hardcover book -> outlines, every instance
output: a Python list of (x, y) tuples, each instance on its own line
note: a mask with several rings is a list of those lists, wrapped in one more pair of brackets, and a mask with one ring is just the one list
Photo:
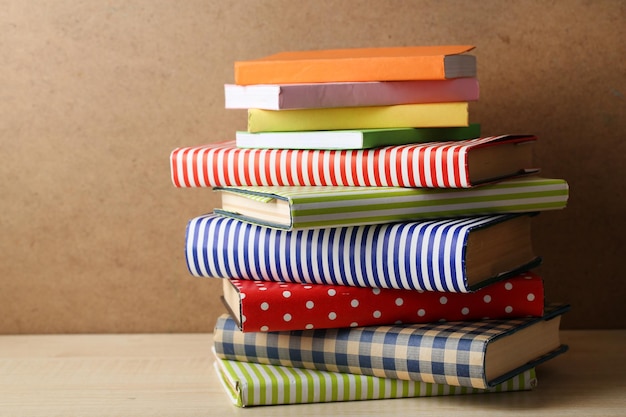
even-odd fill
[(398, 221), (435, 218), (465, 217), (475, 215), (554, 210), (562, 209), (566, 206), (569, 193), (566, 180), (535, 177), (523, 177), (467, 189), (411, 188), (395, 187), (326, 187), (316, 186), (304, 187), (277, 186), (259, 187), (252, 186), (232, 187), (215, 187), (221, 198), (221, 206), (215, 209), (216, 213), (254, 223), (289, 230), (310, 228), (389, 223)]
[(252, 60), (236, 61), (234, 65), (235, 83), (239, 85), (339, 82), (416, 80), (439, 80), (462, 77), (476, 77), (476, 57), (468, 54), (474, 47), (463, 45), (446, 45), (444, 46), (424, 46), (356, 48), (321, 50), (287, 51)]
[(532, 368), (492, 388), (480, 389), (414, 381), (401, 380), (345, 373), (330, 372), (264, 364), (234, 361), (217, 357), (214, 363), (214, 367), (227, 394), (235, 406), (243, 407), (290, 404), (321, 403), (326, 402), (368, 400), (493, 393), (532, 390), (537, 384), (536, 369)]
[(452, 103), (427, 103), (386, 106), (356, 107), (280, 110), (248, 109), (248, 115), (247, 128), (248, 132), (306, 131), (350, 129), (366, 129), (389, 128), (456, 127), (469, 126), (468, 102), (454, 102)]
[(214, 347), (219, 358), (231, 360), (372, 376), (483, 389), (493, 387), (566, 351), (568, 347), (560, 342), (559, 334), (560, 318), (568, 309), (568, 305), (548, 305), (544, 317), (476, 321), (374, 326), (278, 332), (241, 332), (231, 316), (223, 315), (218, 318), (214, 332)]
[(480, 137), (480, 124), (471, 124), (465, 127), (431, 128), (396, 128), (374, 129), (354, 129), (311, 131), (279, 132), (269, 132), (253, 133), (241, 131), (236, 131), (236, 147), (241, 148), (280, 149), (337, 149), (341, 150), (358, 149), (369, 149), (378, 147), (419, 143), (474, 139)]
[(494, 283), (472, 293), (442, 293), (426, 291), (350, 287), (345, 286), (271, 282), (229, 279), (223, 279), (223, 301), (242, 332), (301, 330), (327, 328), (354, 327), (389, 324), (479, 320), (487, 318), (541, 317), (544, 310), (544, 290), (542, 278), (532, 271)]
[(531, 135), (504, 135), (457, 141), (404, 145), (358, 150), (298, 150), (276, 149), (244, 149), (236, 147), (234, 141), (179, 148), (172, 151), (170, 157), (171, 182), (178, 187), (201, 187), (254, 185), (297, 186), (354, 186), (454, 188), (467, 188), (477, 185), (538, 172), (532, 165), (532, 145), (537, 138)]
[(539, 258), (534, 254), (531, 239), (531, 214), (502, 215), (389, 223), (388, 224), (285, 231), (252, 224), (214, 214), (209, 214), (192, 219), (187, 226), (185, 254), (190, 274), (200, 277), (232, 278), (262, 281), (276, 281), (449, 292), (470, 292), (489, 284), (527, 270), (539, 263)]
[(225, 108), (230, 109), (245, 109), (256, 108), (270, 110), (374, 106), (382, 106), (404, 104), (448, 102), (467, 102), (479, 100), (479, 84), (477, 78), (458, 78), (449, 80), (438, 80), (396, 81), (382, 82), (378, 81), (364, 82), (320, 83), (269, 85), (251, 85), (245, 86), (230, 84), (224, 85), (225, 99)]

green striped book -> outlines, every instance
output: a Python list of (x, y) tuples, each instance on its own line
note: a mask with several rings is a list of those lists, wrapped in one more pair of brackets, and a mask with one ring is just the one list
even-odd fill
[(224, 388), (234, 405), (241, 407), (268, 405), (297, 404), (364, 400), (385, 399), (490, 393), (529, 390), (535, 387), (537, 383), (534, 367), (490, 389), (480, 389), (414, 381), (400, 380), (344, 373), (330, 372), (227, 360), (216, 357), (214, 365)]
[(433, 218), (445, 218), (508, 213), (541, 211), (562, 209), (566, 206), (569, 195), (568, 183), (564, 180), (536, 177), (523, 177), (467, 189), (379, 187), (309, 186), (259, 186), (215, 187), (221, 194), (221, 207), (214, 210), (218, 214), (257, 224), (286, 230), (374, 224)]

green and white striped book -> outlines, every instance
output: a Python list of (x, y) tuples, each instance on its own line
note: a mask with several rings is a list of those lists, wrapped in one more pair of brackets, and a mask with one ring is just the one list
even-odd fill
[(234, 405), (241, 407), (268, 405), (296, 404), (402, 398), (492, 393), (529, 390), (537, 385), (535, 368), (528, 370), (490, 389), (479, 389), (422, 382), (401, 380), (343, 373), (321, 371), (227, 360), (216, 357), (214, 366), (225, 389)]
[(467, 189), (380, 187), (310, 186), (259, 186), (217, 187), (213, 189), (221, 192), (221, 207), (214, 210), (218, 214), (261, 225), (288, 230), (296, 229), (376, 224), (433, 218), (464, 217), (478, 215), (541, 211), (562, 209), (566, 206), (569, 195), (568, 183), (564, 180), (536, 177), (523, 177)]

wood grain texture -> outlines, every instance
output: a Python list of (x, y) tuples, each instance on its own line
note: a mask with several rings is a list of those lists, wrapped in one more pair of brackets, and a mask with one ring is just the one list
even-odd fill
[(0, 148), (2, 153), (0, 213), (0, 333), (159, 332), (210, 331), (218, 314), (223, 311), (218, 298), (220, 282), (190, 278), (182, 256), (186, 220), (211, 210), (218, 199), (208, 190), (176, 190), (169, 181), (169, 152), (176, 147), (233, 139), (235, 130), (245, 128), (245, 111), (224, 110), (223, 84), (233, 80), (233, 62), (287, 50), (321, 48), (441, 44), (475, 44), (482, 98), (470, 107), (471, 118), (482, 123), (485, 134), (529, 132), (541, 137), (535, 155), (546, 176), (566, 178), (571, 184), (571, 200), (567, 210), (538, 217), (533, 241), (544, 260), (543, 269), (548, 297), (574, 305), (562, 324), (566, 328), (626, 327), (626, 316), (619, 313), (625, 288), (621, 258), (626, 248), (626, 207), (623, 169), (626, 122), (626, 61), (622, 60), (626, 35), (626, 2), (616, 0), (549, 2), (536, 0), (463, 2), (459, 0), (433, 1), (244, 0), (240, 1), (63, 0), (44, 2), (0, 0), (0, 81)]
[(562, 331), (562, 340), (570, 345), (570, 352), (537, 368), (538, 386), (534, 391), (462, 396), (363, 401), (319, 404), (259, 407), (242, 410), (233, 406), (223, 389), (213, 368), (210, 350), (212, 339), (211, 334), (97, 335), (31, 335), (0, 336), (0, 417), (79, 416), (85, 417), (124, 416), (226, 416), (246, 414), (252, 416), (290, 416), (295, 414), (305, 416), (333, 415), (340, 416), (387, 415), (454, 416), (564, 416), (605, 417), (622, 416), (626, 405), (623, 353), (626, 348), (626, 330), (605, 330), (601, 331)]

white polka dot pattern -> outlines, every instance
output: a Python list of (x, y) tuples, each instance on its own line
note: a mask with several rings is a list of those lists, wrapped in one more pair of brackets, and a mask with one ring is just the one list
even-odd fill
[(447, 293), (443, 295), (439, 292), (354, 287), (289, 283), (265, 282), (230, 279), (240, 293), (241, 311), (246, 320), (242, 324), (243, 331), (272, 331), (346, 327), (401, 323), (417, 323), (464, 320), (478, 320), (487, 317), (495, 319), (543, 315), (544, 294), (543, 281), (535, 272), (528, 272), (512, 278), (494, 283), (474, 293)]

